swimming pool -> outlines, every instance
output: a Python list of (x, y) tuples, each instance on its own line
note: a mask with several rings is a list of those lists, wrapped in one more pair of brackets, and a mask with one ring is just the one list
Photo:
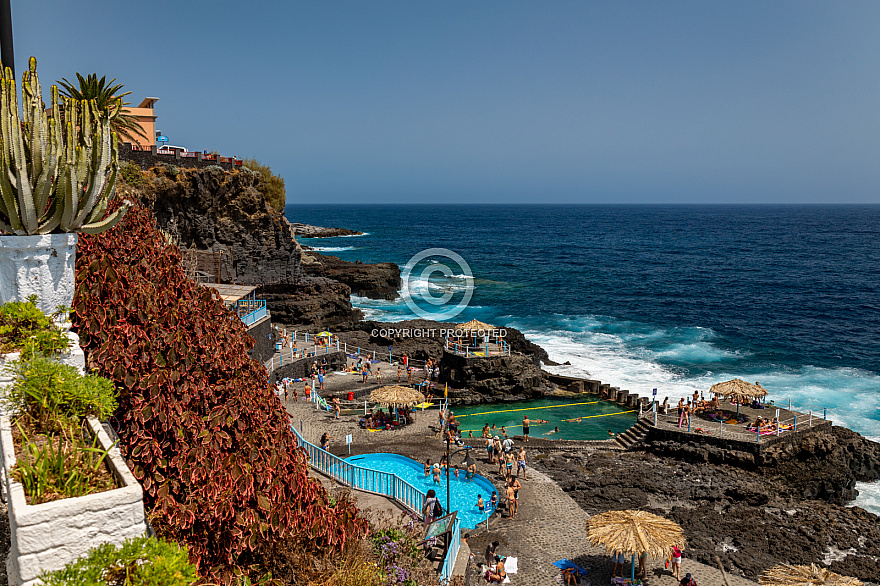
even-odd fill
[[(503, 425), (511, 436), (522, 434), (522, 417), (527, 414), (531, 421), (530, 436), (534, 438), (588, 440), (608, 439), (608, 432), (621, 433), (636, 423), (638, 411), (618, 403), (587, 397), (565, 400), (544, 399), (507, 403), (486, 404), (467, 406), (453, 406), (452, 410), (459, 420), (462, 434), (466, 437), (471, 430), (474, 437), (480, 437), (483, 424), (496, 425), (491, 434), (500, 436)], [(541, 419), (550, 423), (538, 424), (533, 421)], [(550, 433), (555, 427), (559, 428), (558, 432)]]
[[(472, 529), (482, 522), (494, 511), (490, 504), (492, 491), (497, 490), (488, 478), (476, 474), (471, 483), (464, 480), (464, 470), (461, 470), (460, 479), (450, 476), (450, 510), (457, 510), (459, 519), (463, 528)], [(444, 474), (439, 485), (435, 484), (431, 476), (424, 478), (424, 464), (400, 455), (385, 453), (350, 456), (346, 461), (356, 466), (393, 474), (425, 493), (434, 489), (444, 509), (446, 508), (446, 478)], [(478, 494), (482, 496), (487, 509), (486, 513), (481, 514), (477, 507)], [(472, 457), (477, 458), (476, 452)], [(458, 461), (458, 456), (453, 461)]]

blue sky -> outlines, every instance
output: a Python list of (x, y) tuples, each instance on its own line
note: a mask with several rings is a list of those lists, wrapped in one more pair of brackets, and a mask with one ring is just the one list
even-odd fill
[(818, 1), (656, 2), (380, 1), (164, 1), (12, 0), (17, 73), (36, 55), (44, 85), (77, 72), (107, 74), (126, 85), (135, 106), (145, 96), (157, 96), (158, 126), (173, 144), (262, 160), (285, 178), (291, 203), (879, 203), (880, 187), (880, 2)]

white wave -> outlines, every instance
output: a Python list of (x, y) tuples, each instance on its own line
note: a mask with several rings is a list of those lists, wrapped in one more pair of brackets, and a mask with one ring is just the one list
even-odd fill
[(858, 506), (877, 515), (880, 515), (880, 482), (864, 483), (860, 482), (856, 484), (856, 488), (859, 492), (858, 497), (852, 502), (847, 506)]
[[(776, 368), (771, 364), (757, 369), (751, 364), (748, 373), (741, 372), (732, 360), (744, 355), (727, 351), (713, 345), (709, 333), (699, 340), (698, 331), (639, 333), (598, 331), (600, 324), (607, 330), (615, 330), (597, 318), (579, 319), (578, 330), (560, 329), (545, 331), (535, 328), (523, 328), (523, 332), (530, 340), (543, 347), (554, 362), (570, 362), (571, 366), (545, 367), (549, 372), (574, 376), (585, 376), (645, 396), (650, 396), (653, 388), (657, 388), (659, 400), (668, 396), (672, 402), (691, 396), (696, 391), (707, 394), (712, 384), (738, 377), (758, 381), (771, 392), (768, 398), (781, 406), (788, 406), (789, 400), (794, 409), (818, 419), (827, 418), (871, 438), (880, 436), (880, 421), (874, 418), (880, 410), (880, 376), (870, 372), (849, 368), (822, 368), (808, 365), (794, 369)], [(692, 368), (700, 375), (689, 374), (686, 363), (715, 364), (717, 369)], [(650, 338), (649, 348), (639, 343)], [(509, 325), (517, 328), (515, 321)]]
[(320, 252), (341, 252), (346, 251), (357, 250), (357, 248), (353, 246), (333, 247), (327, 247), (315, 246), (310, 249)]
[(368, 232), (364, 232), (360, 234), (357, 234), (343, 235), (332, 237), (333, 238), (350, 238), (361, 237), (370, 235), (370, 233)]

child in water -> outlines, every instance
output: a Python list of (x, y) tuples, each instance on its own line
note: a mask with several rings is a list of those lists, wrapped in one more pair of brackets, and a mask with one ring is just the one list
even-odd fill
[(480, 494), (478, 494), (478, 497), (477, 506), (481, 514), (485, 512), (484, 502)]

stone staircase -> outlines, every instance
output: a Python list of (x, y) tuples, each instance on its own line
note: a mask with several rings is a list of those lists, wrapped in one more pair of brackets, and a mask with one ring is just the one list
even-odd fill
[(632, 448), (642, 442), (647, 435), (649, 431), (653, 426), (651, 422), (646, 418), (641, 418), (635, 425), (624, 432), (616, 436), (615, 440), (623, 449), (627, 450)]

